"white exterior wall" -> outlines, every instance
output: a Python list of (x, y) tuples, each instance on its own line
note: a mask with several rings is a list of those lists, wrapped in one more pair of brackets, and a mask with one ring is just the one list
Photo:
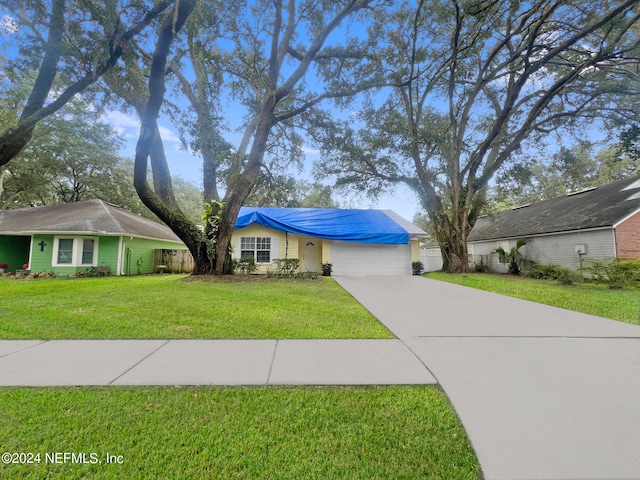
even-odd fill
[(492, 272), (504, 273), (508, 272), (506, 264), (501, 264), (498, 257), (491, 254), (496, 248), (501, 247), (508, 251), (513, 247), (515, 247), (517, 240), (508, 241), (508, 240), (496, 241), (492, 241), (475, 242), (468, 244), (468, 249), (470, 269), (473, 269), (474, 265), (479, 264), (483, 260), (485, 264), (488, 263)]
[[(520, 250), (526, 257), (540, 264), (552, 264), (562, 266), (576, 270), (580, 268), (580, 261), (576, 251), (576, 246), (584, 245), (586, 252), (581, 259), (588, 259), (601, 260), (615, 257), (616, 253), (615, 246), (614, 233), (612, 228), (603, 229), (528, 237), (529, 243)], [(517, 239), (507, 240), (474, 242), (469, 245), (474, 261), (479, 261), (480, 255), (490, 255), (493, 250), (499, 247), (509, 250), (516, 245)], [(506, 272), (506, 266), (498, 263), (498, 256), (490, 257), (492, 270)]]

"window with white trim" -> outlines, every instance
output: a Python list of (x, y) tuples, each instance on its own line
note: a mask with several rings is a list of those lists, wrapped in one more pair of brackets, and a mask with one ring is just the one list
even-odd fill
[(271, 263), (271, 237), (241, 237), (240, 242), (240, 258), (253, 258), (258, 263)]
[(73, 248), (74, 240), (71, 238), (62, 238), (57, 241), (58, 246), (57, 259), (57, 263), (63, 265), (71, 265), (73, 262)]
[(97, 249), (98, 238), (82, 237), (55, 237), (54, 240), (52, 266), (93, 266), (97, 265), (98, 248)]

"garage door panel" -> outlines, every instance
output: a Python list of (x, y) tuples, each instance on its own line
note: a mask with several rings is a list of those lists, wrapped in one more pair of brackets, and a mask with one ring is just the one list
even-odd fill
[(411, 275), (411, 245), (389, 245), (354, 243), (333, 241), (331, 251), (333, 270), (334, 275)]

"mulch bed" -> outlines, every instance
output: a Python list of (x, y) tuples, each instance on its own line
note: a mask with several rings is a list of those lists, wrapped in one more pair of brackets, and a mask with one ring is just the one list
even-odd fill
[(191, 275), (182, 279), (183, 282), (194, 283), (208, 282), (215, 283), (243, 283), (266, 282), (297, 281), (315, 282), (323, 280), (321, 274), (314, 278), (308, 277), (303, 277), (285, 276), (275, 277), (262, 274), (253, 274), (249, 275), (237, 274), (231, 275)]

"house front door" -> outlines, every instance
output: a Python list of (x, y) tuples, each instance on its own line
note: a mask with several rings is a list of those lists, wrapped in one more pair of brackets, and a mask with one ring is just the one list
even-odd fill
[(301, 239), (302, 245), (302, 255), (301, 268), (302, 272), (318, 272), (320, 268), (320, 250), (321, 240), (309, 237), (304, 237)]

